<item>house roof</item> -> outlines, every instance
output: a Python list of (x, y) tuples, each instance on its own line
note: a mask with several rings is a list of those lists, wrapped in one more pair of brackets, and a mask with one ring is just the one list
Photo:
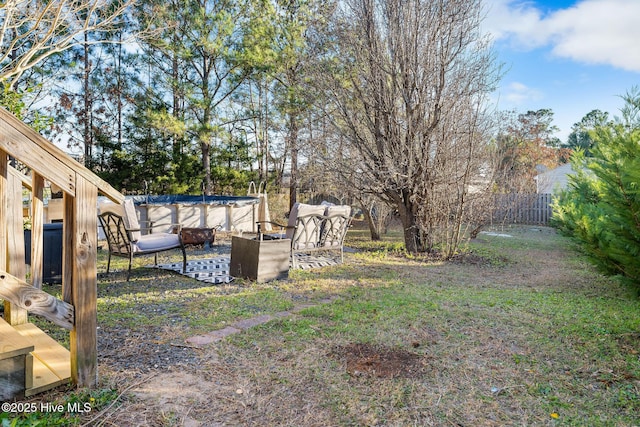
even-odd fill
[(571, 164), (567, 163), (539, 174), (534, 178), (537, 183), (537, 193), (551, 193), (566, 189), (568, 185), (568, 176), (575, 174)]

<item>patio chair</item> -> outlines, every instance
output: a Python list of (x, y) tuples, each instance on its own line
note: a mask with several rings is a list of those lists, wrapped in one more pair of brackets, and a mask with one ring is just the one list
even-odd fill
[(266, 229), (267, 224), (279, 229), (279, 233), (268, 233), (264, 235), (265, 238), (270, 239), (291, 239), (293, 240), (299, 216), (300, 217), (311, 215), (323, 215), (326, 208), (324, 205), (311, 205), (297, 202), (293, 206), (288, 216), (287, 226), (273, 221), (258, 221), (258, 230)]
[[(269, 223), (280, 228), (283, 232), (276, 234), (270, 233), (262, 236), (266, 239), (291, 239), (291, 263), (293, 268), (297, 268), (296, 253), (306, 253), (320, 251), (340, 251), (340, 261), (343, 262), (344, 240), (348, 228), (351, 222), (351, 207), (346, 205), (334, 205), (330, 204), (312, 205), (300, 203), (295, 203), (290, 213), (287, 226), (273, 222)], [(265, 221), (261, 221), (258, 225), (262, 225)]]
[(152, 233), (153, 224), (148, 227), (141, 227), (136, 214), (135, 208), (131, 200), (125, 200), (122, 205), (111, 203), (102, 203), (99, 207), (99, 221), (108, 242), (108, 256), (107, 273), (109, 273), (111, 257), (116, 256), (128, 258), (129, 262), (127, 276), (127, 282), (130, 278), (133, 256), (154, 254), (154, 265), (157, 265), (157, 253), (180, 248), (183, 256), (183, 273), (186, 269), (186, 252), (182, 239), (179, 225), (174, 224), (173, 232)]

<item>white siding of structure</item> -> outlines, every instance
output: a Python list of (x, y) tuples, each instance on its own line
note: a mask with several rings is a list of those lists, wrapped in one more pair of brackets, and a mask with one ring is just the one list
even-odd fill
[(570, 164), (566, 164), (541, 173), (535, 177), (537, 184), (537, 193), (541, 194), (546, 193), (555, 193), (568, 187), (568, 176), (575, 173)]

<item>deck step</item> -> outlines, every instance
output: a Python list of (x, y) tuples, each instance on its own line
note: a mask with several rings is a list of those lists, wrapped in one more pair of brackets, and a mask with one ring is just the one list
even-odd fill
[(30, 374), (32, 371), (32, 357), (30, 352), (34, 350), (34, 345), (26, 338), (21, 335), (11, 326), (0, 317), (0, 400), (5, 401), (23, 397), (26, 388), (30, 383), (31, 379)]
[(30, 323), (19, 325), (12, 326), (19, 334), (25, 338), (32, 344), (34, 348), (31, 352), (32, 359), (31, 372), (28, 372), (27, 383), (25, 392), (25, 396), (30, 396), (53, 388), (57, 386), (69, 383), (71, 375), (70, 362), (70, 352), (56, 341), (36, 326)]

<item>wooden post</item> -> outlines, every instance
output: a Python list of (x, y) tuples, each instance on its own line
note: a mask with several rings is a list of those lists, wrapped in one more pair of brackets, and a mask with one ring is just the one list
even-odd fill
[(62, 254), (62, 301), (73, 304), (73, 297), (72, 292), (74, 256), (74, 232), (73, 225), (76, 219), (76, 215), (74, 209), (74, 198), (65, 193), (63, 195), (63, 217)]
[(179, 204), (173, 204), (175, 205), (171, 205), (175, 208), (175, 220), (170, 221), (170, 223), (177, 224), (181, 224), (182, 219), (180, 215), (180, 209), (181, 205)]
[[(7, 249), (7, 232), (8, 228), (7, 221), (7, 210), (9, 205), (8, 190), (8, 156), (6, 152), (0, 149), (0, 266), (2, 270), (6, 271), (8, 262)], [(10, 307), (10, 303), (7, 301), (4, 302), (4, 308)]]
[(75, 326), (71, 333), (70, 347), (71, 357), (71, 376), (75, 384), (80, 387), (95, 387), (97, 383), (97, 272), (96, 264), (97, 260), (97, 187), (77, 174), (76, 179), (76, 195), (73, 201), (73, 218), (65, 218), (65, 222), (68, 226), (68, 231), (73, 237), (73, 267), (71, 289), (72, 298), (75, 309)]
[(32, 172), (32, 192), (31, 215), (31, 281), (34, 287), (38, 289), (42, 289), (43, 273), (43, 248), (44, 244), (43, 240), (44, 204), (43, 206), (44, 188), (44, 178), (35, 172)]
[[(6, 207), (7, 247), (6, 246), (7, 256), (6, 271), (18, 278), (22, 280), (26, 279), (25, 251), (23, 215), (22, 208), (22, 181), (12, 174), (7, 173), (7, 193), (12, 201), (11, 206)], [(4, 317), (7, 322), (12, 325), (20, 325), (28, 322), (28, 314), (26, 310), (18, 307), (14, 304), (5, 301), (4, 308)]]
[(0, 149), (0, 269), (5, 270), (6, 272), (7, 258), (7, 226), (6, 213), (9, 205), (8, 200), (7, 188), (8, 184), (7, 182), (8, 172), (8, 157), (6, 152)]

